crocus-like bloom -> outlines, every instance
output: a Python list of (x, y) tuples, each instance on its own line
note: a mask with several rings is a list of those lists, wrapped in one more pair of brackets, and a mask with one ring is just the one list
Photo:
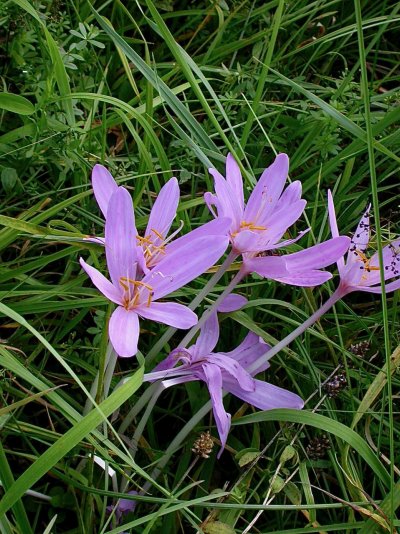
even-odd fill
[[(134, 217), (133, 222), (134, 232), (136, 236), (138, 272), (146, 274), (164, 258), (174, 251), (192, 240), (201, 236), (208, 237), (226, 233), (229, 225), (229, 219), (208, 222), (174, 241), (171, 241), (179, 231), (179, 229), (167, 237), (176, 214), (179, 201), (179, 187), (177, 179), (173, 177), (162, 187), (152, 208), (143, 237), (139, 235), (136, 229)], [(108, 206), (112, 196), (119, 187), (109, 171), (103, 165), (95, 164), (92, 173), (92, 185), (95, 197), (105, 219), (107, 218)], [(104, 238), (96, 237), (88, 239), (104, 245)]]
[[(340, 281), (338, 292), (343, 296), (354, 291), (361, 291), (373, 293), (381, 293), (379, 260), (377, 251), (370, 258), (365, 254), (370, 238), (370, 229), (369, 216), (370, 206), (368, 206), (360, 221), (354, 234), (351, 240), (351, 244), (345, 262), (344, 258), (340, 258), (337, 263), (340, 276)], [(383, 248), (382, 252), (383, 256), (384, 276), (385, 280), (397, 278), (397, 280), (393, 280), (385, 285), (385, 291), (390, 292), (400, 288), (400, 244), (400, 240), (396, 240)], [(334, 237), (339, 234), (332, 195), (328, 190), (328, 201), (331, 232)]]
[(228, 239), (223, 235), (214, 235), (210, 238), (202, 236), (183, 243), (181, 247), (177, 247), (142, 278), (137, 277), (138, 259), (132, 200), (127, 190), (120, 186), (112, 195), (108, 204), (105, 228), (105, 247), (107, 264), (111, 282), (96, 269), (88, 264), (81, 258), (80, 263), (96, 287), (110, 300), (118, 305), (111, 316), (109, 324), (109, 334), (110, 340), (117, 354), (123, 357), (136, 355), (139, 332), (139, 316), (178, 328), (187, 329), (197, 323), (197, 316), (186, 306), (177, 303), (155, 302), (186, 284), (201, 274), (216, 262), (226, 250)]
[[(219, 327), (217, 313), (213, 313), (204, 324), (195, 344), (186, 349), (178, 348), (172, 351), (167, 358), (156, 367), (153, 372), (143, 376), (146, 381), (162, 380), (164, 387), (169, 387), (177, 384), (191, 381), (200, 380), (206, 383), (209, 391), (216, 423), (222, 446), (218, 458), (225, 447), (232, 417), (226, 411), (223, 404), (223, 389), (259, 409), (266, 410), (277, 408), (286, 408), (301, 409), (304, 404), (302, 399), (297, 395), (281, 388), (252, 377), (269, 367), (267, 350), (269, 346), (258, 336), (251, 331), (237, 348), (229, 352), (213, 352), (217, 343), (219, 335)], [(229, 296), (218, 311), (232, 311), (243, 304), (238, 296)], [(263, 362), (250, 373), (245, 370), (264, 354)], [(182, 364), (175, 367), (178, 363)]]
[(238, 165), (231, 154), (227, 154), (226, 163), (226, 180), (216, 169), (208, 169), (214, 178), (215, 194), (205, 193), (205, 200), (211, 212), (216, 216), (213, 207), (217, 208), (218, 216), (231, 218), (230, 235), (233, 249), (239, 253), (249, 253), (253, 255), (283, 247), (298, 240), (304, 233), (291, 240), (280, 242), (288, 227), (296, 222), (305, 209), (306, 201), (301, 198), (302, 187), (300, 181), (295, 181), (284, 190), (284, 186), (288, 175), (289, 161), (287, 154), (279, 154), (271, 165), (265, 169), (250, 196), (246, 206), (244, 200), (242, 176)]
[[(216, 169), (210, 169), (210, 173), (213, 174), (216, 194), (205, 193), (205, 201), (215, 217), (228, 217), (232, 220), (229, 232), (233, 250), (243, 255), (242, 275), (255, 272), (262, 276), (292, 285), (305, 286), (315, 286), (323, 283), (332, 277), (330, 273), (319, 269), (334, 263), (347, 251), (350, 241), (346, 236), (338, 237), (296, 253), (280, 256), (276, 250), (296, 242), (306, 231), (301, 232), (295, 239), (281, 240), (286, 231), (301, 215), (307, 203), (301, 197), (302, 187), (299, 181), (293, 182), (284, 190), (290, 160), (286, 154), (279, 154), (271, 165), (263, 172), (246, 205), (244, 201), (242, 177), (239, 167), (231, 154), (228, 154), (226, 161), (226, 180)], [(216, 207), (218, 215), (213, 211)]]

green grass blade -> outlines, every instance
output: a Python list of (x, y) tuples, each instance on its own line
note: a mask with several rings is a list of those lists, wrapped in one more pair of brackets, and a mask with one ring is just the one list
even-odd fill
[(347, 443), (360, 454), (374, 472), (385, 485), (390, 488), (390, 477), (383, 465), (373, 452), (365, 440), (354, 431), (345, 425), (328, 417), (318, 414), (310, 412), (285, 409), (274, 409), (274, 410), (259, 412), (246, 416), (234, 421), (233, 425), (239, 425), (273, 421), (284, 421), (303, 424), (311, 426), (333, 434)]

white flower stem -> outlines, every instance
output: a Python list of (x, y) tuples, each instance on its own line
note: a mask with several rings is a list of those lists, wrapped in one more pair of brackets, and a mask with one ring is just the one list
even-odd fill
[(339, 287), (322, 306), (311, 315), (306, 321), (301, 324), (287, 336), (261, 356), (247, 369), (250, 374), (262, 364), (267, 356), (268, 360), (271, 358), (288, 345), (317, 321), (339, 300), (344, 296), (340, 286)]

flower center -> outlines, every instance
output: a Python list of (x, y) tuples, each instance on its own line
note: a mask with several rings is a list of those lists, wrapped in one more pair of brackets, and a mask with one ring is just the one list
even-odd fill
[(240, 224), (239, 230), (236, 232), (231, 233), (231, 236), (234, 237), (243, 230), (258, 231), (263, 231), (267, 230), (267, 228), (263, 226), (257, 225), (253, 222), (248, 222), (243, 220)]
[(363, 262), (363, 265), (359, 268), (365, 271), (361, 278), (362, 280), (366, 280), (368, 277), (366, 273), (370, 273), (372, 271), (379, 271), (379, 266), (371, 266), (370, 263), (371, 260), (366, 257), (363, 252), (360, 251), (356, 249), (355, 248), (354, 253), (361, 259), (359, 260)]
[(141, 297), (147, 292), (148, 293), (146, 306), (148, 307), (151, 305), (151, 301), (153, 293), (153, 287), (148, 284), (141, 281), (134, 280), (127, 277), (120, 277), (119, 282), (125, 292), (123, 298), (123, 305), (126, 310), (130, 310), (136, 307), (140, 304)]
[[(144, 257), (146, 264), (148, 268), (154, 266), (157, 261), (158, 256), (161, 254), (165, 254), (165, 240), (162, 234), (156, 230), (152, 228), (151, 231), (155, 236), (150, 235), (142, 237), (137, 234), (136, 238), (139, 244), (142, 248), (144, 253)], [(161, 241), (161, 245), (156, 245), (155, 242), (157, 239)]]

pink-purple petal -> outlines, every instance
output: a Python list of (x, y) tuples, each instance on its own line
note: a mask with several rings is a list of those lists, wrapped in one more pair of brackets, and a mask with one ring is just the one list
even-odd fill
[(283, 277), (288, 275), (291, 273), (287, 270), (286, 265), (285, 256), (275, 256), (255, 257), (251, 257), (243, 256), (243, 270), (247, 273), (254, 272), (266, 278), (271, 278), (275, 279), (278, 277)]
[[(333, 238), (339, 237), (339, 233), (335, 211), (332, 193), (328, 189), (328, 208), (329, 220), (331, 232)], [(342, 257), (337, 260), (337, 266), (340, 274), (342, 274), (345, 264), (344, 258)]]
[[(219, 216), (217, 215), (222, 213), (222, 208), (220, 203), (216, 195), (215, 195), (210, 192), (206, 192), (203, 197), (206, 204), (212, 216), (216, 218)], [(215, 207), (216, 209), (218, 211), (215, 211)]]
[(195, 325), (198, 320), (197, 315), (187, 307), (179, 303), (163, 302), (152, 302), (150, 306), (142, 305), (136, 308), (137, 312), (141, 317), (181, 329), (187, 329)]
[(108, 205), (112, 195), (118, 188), (118, 186), (111, 174), (104, 166), (100, 164), (96, 164), (92, 171), (92, 185), (94, 194), (99, 207), (103, 214), (104, 218), (106, 218), (107, 214)]
[(275, 211), (262, 221), (262, 225), (268, 229), (264, 232), (266, 244), (271, 243), (277, 243), (282, 237), (287, 230), (289, 228), (300, 218), (306, 206), (307, 202), (301, 199), (288, 206), (282, 206), (279, 210)]
[[(354, 289), (356, 289), (362, 291), (371, 293), (380, 294), (382, 293), (382, 289), (380, 285), (378, 286), (370, 287), (364, 286), (360, 286)], [(389, 293), (397, 290), (400, 289), (400, 279), (398, 279), (385, 285), (385, 293)]]
[(231, 222), (229, 218), (218, 217), (218, 218), (202, 225), (173, 241), (167, 244), (165, 249), (166, 255), (168, 255), (187, 244), (200, 237), (206, 237), (212, 240), (212, 236), (228, 236), (229, 229)]
[(228, 375), (235, 380), (242, 389), (248, 391), (254, 391), (255, 387), (255, 381), (251, 376), (240, 364), (237, 360), (231, 358), (227, 358), (224, 354), (213, 353), (208, 356), (207, 359), (208, 362), (218, 366), (222, 372), (222, 376)]
[(241, 308), (248, 303), (248, 299), (242, 295), (232, 293), (225, 297), (222, 302), (218, 305), (217, 310), (219, 312), (227, 313), (239, 310)]
[(337, 237), (339, 236), (339, 232), (337, 222), (332, 194), (330, 190), (328, 190), (328, 208), (329, 220), (332, 237)]
[(333, 264), (344, 255), (348, 249), (351, 240), (345, 236), (340, 237), (336, 237), (298, 252), (286, 255), (285, 258), (288, 271), (305, 271), (311, 269), (318, 269)]
[(239, 166), (230, 152), (226, 159), (226, 179), (231, 188), (235, 193), (238, 202), (242, 213), (244, 209), (244, 205), (243, 182), (241, 172)]
[(117, 304), (121, 304), (122, 300), (122, 293), (119, 288), (114, 286), (110, 281), (95, 268), (89, 265), (81, 258), (79, 260), (81, 266), (89, 276), (92, 282), (101, 293), (113, 302)]
[(255, 379), (255, 390), (251, 392), (243, 390), (235, 381), (224, 376), (223, 384), (223, 388), (227, 391), (248, 403), (262, 410), (269, 410), (279, 408), (302, 409), (304, 405), (304, 401), (297, 395), (289, 391), (266, 382)]
[(218, 458), (219, 458), (226, 444), (227, 439), (231, 422), (231, 416), (225, 410), (222, 398), (222, 375), (218, 366), (206, 363), (203, 364), (204, 378), (208, 387), (211, 399), (214, 417), (221, 442), (221, 448), (218, 454)]
[(164, 241), (169, 231), (176, 214), (179, 201), (179, 187), (177, 179), (173, 177), (162, 187), (152, 208), (149, 219), (145, 235), (151, 237), (155, 245), (161, 245), (161, 240), (154, 231), (163, 236), (163, 241)]
[(249, 332), (245, 338), (239, 346), (230, 352), (226, 352), (220, 353), (228, 358), (232, 358), (239, 362), (244, 369), (250, 368), (253, 364), (256, 361), (263, 355), (265, 355), (265, 359), (251, 374), (254, 376), (270, 367), (268, 360), (268, 351), (271, 347), (260, 337), (253, 332)]
[(302, 186), (301, 182), (297, 180), (288, 185), (288, 187), (284, 190), (277, 203), (275, 207), (276, 212), (280, 209), (285, 206), (287, 207), (301, 199), (302, 190)]
[(228, 237), (215, 235), (211, 240), (207, 237), (199, 237), (168, 253), (152, 271), (143, 278), (143, 282), (150, 285), (153, 289), (153, 300), (159, 299), (183, 286), (205, 272), (209, 268), (220, 258), (227, 248), (228, 242)]
[[(156, 375), (159, 373), (167, 370), (172, 372), (172, 370), (178, 362), (190, 363), (192, 358), (192, 347), (189, 349), (177, 347), (169, 353), (169, 355), (156, 366), (147, 376), (149, 380), (153, 380), (153, 376), (156, 376), (156, 379), (160, 378)], [(177, 367), (179, 368), (174, 369), (174, 374), (180, 374), (183, 370), (182, 366)], [(188, 364), (187, 373), (191, 372)]]
[(234, 250), (238, 253), (252, 252), (255, 253), (261, 250), (259, 244), (260, 234), (255, 231), (247, 230), (242, 230), (232, 237), (232, 243)]
[(201, 328), (200, 332), (195, 344), (190, 347), (191, 351), (193, 355), (193, 360), (196, 360), (210, 354), (215, 347), (218, 341), (219, 335), (219, 324), (218, 320), (217, 313), (212, 313)]
[(219, 172), (214, 169), (209, 169), (210, 174), (214, 177), (214, 186), (216, 195), (218, 199), (220, 208), (222, 212), (218, 212), (218, 216), (227, 217), (231, 219), (235, 227), (238, 228), (242, 219), (243, 212), (235, 192)]
[(332, 274), (326, 271), (311, 271), (295, 273), (289, 276), (285, 277), (273, 277), (274, 280), (285, 284), (297, 286), (302, 287), (314, 287), (322, 284), (332, 278)]
[(271, 165), (263, 172), (250, 197), (244, 212), (244, 220), (248, 222), (258, 223), (265, 220), (268, 214), (272, 212), (283, 190), (287, 177), (289, 166), (289, 160), (287, 154), (279, 154)]
[(131, 357), (135, 355), (138, 349), (139, 325), (139, 321), (137, 313), (131, 310), (126, 310), (124, 307), (120, 306), (115, 309), (110, 318), (109, 325), (109, 334), (110, 340), (117, 354), (121, 357)]
[(115, 286), (120, 286), (121, 278), (125, 279), (125, 284), (129, 285), (128, 280), (134, 280), (136, 275), (137, 261), (137, 254), (136, 231), (132, 200), (130, 195), (126, 189), (120, 187), (112, 196), (109, 203), (105, 228), (105, 244), (107, 264), (110, 276)]

